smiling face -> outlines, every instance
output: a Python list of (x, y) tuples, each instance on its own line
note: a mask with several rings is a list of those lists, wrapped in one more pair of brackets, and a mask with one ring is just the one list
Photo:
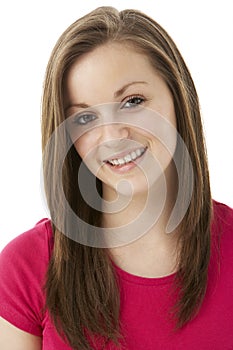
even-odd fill
[[(103, 182), (103, 191), (105, 198), (113, 198), (113, 194), (118, 190), (117, 186), (120, 180), (127, 180), (135, 193), (140, 193), (148, 189), (148, 182), (153, 185), (161, 172), (165, 172), (171, 162), (176, 143), (176, 136), (174, 132), (176, 125), (176, 120), (173, 101), (170, 91), (164, 81), (152, 66), (146, 56), (129, 47), (120, 44), (112, 43), (97, 48), (84, 56), (73, 64), (67, 73), (65, 81), (65, 110), (71, 138), (79, 155), (89, 168)], [(160, 140), (168, 141), (170, 153)], [(127, 191), (123, 185), (122, 192)], [(168, 124), (174, 126), (169, 129)], [(158, 163), (160, 168), (158, 172)]]

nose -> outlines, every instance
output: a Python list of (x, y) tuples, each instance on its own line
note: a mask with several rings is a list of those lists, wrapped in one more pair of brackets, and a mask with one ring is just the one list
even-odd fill
[(120, 123), (112, 123), (110, 124), (104, 125), (100, 127), (99, 128), (98, 132), (99, 136), (99, 142), (104, 144), (105, 142), (106, 146), (112, 147), (121, 140), (126, 139), (129, 137), (129, 129), (127, 125), (124, 125)]

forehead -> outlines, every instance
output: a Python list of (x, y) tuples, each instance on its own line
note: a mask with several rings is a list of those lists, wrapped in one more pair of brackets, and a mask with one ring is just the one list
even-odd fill
[[(116, 42), (110, 42), (99, 46), (95, 48), (91, 51), (84, 54), (73, 63), (69, 71), (70, 73), (74, 70), (81, 70), (85, 69), (86, 70), (92, 68), (93, 70), (97, 67), (103, 66), (107, 69), (109, 65), (115, 66), (113, 65), (118, 65), (119, 62), (124, 62), (125, 64), (146, 61), (149, 63), (149, 60), (146, 54), (141, 52), (135, 47), (129, 43), (125, 44)], [(124, 67), (117, 67), (120, 68)]]
[[(79, 58), (72, 64), (67, 73), (65, 79), (65, 91), (67, 98), (71, 99), (75, 98), (79, 100), (86, 100), (87, 97), (96, 97), (96, 103), (107, 102), (99, 100), (100, 94), (116, 91), (126, 84), (132, 81), (143, 81), (147, 80), (149, 82), (156, 73), (150, 62), (148, 57), (144, 54), (138, 52), (134, 47), (127, 45), (116, 43), (108, 43), (95, 49)], [(113, 99), (111, 94), (111, 98), (109, 102)]]

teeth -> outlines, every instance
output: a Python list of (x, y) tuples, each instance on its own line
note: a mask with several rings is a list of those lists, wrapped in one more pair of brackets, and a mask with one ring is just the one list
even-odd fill
[(141, 150), (139, 149), (136, 150), (136, 155), (139, 156), (141, 155)]
[(132, 161), (131, 155), (129, 153), (128, 155), (124, 157), (125, 162), (129, 162)]
[(117, 159), (116, 159), (111, 162), (115, 165), (119, 165), (119, 163)]
[(136, 159), (142, 155), (145, 152), (146, 148), (140, 148), (128, 154), (123, 158), (113, 159), (108, 161), (110, 164), (115, 165), (121, 165), (126, 164)]
[(134, 150), (131, 154), (132, 159), (135, 160), (137, 157), (136, 151), (135, 153)]

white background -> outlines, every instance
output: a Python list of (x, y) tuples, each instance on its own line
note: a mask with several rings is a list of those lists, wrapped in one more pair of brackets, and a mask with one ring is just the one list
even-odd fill
[(101, 1), (42, 0), (38, 1), (21, 0), (3, 1), (0, 7), (0, 31), (1, 35), (0, 72), (1, 121), (0, 134), (1, 167), (0, 176), (1, 213), (0, 230), (0, 251), (6, 243), (19, 234), (30, 228), (43, 217), (48, 217), (41, 196), (40, 174), (41, 162), (40, 137), (40, 107), (42, 87), (45, 69), (51, 51), (60, 34), (76, 19), (98, 6), (107, 5), (113, 6), (120, 10), (126, 8), (136, 8), (150, 15), (162, 25), (173, 38), (181, 52), (191, 72), (199, 94), (207, 144), (213, 197), (233, 207), (233, 39), (233, 21), (232, 0), (194, 0), (167, 0), (151, 1), (147, 0)]

